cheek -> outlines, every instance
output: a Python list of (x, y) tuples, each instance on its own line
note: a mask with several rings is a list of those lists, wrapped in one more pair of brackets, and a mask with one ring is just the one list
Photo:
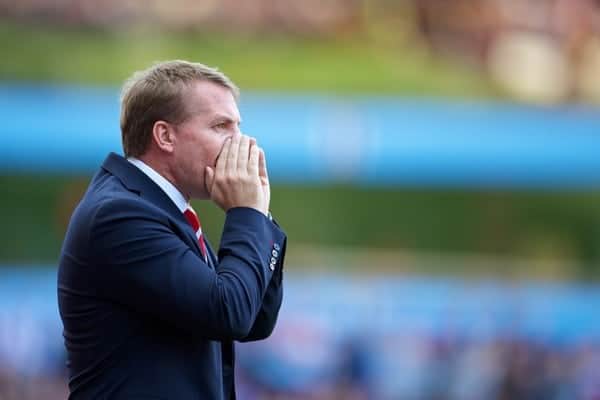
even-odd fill
[(207, 153), (209, 163), (214, 166), (215, 165), (219, 155), (225, 142), (226, 137), (212, 142), (211, 143)]
[(183, 149), (179, 155), (179, 159), (183, 169), (186, 174), (196, 175), (204, 169), (205, 162), (204, 164), (205, 155), (201, 148), (199, 148), (196, 146), (188, 146)]

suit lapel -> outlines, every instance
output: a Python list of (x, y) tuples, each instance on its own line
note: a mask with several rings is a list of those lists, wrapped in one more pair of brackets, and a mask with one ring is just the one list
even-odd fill
[(190, 246), (195, 249), (195, 253), (202, 259), (201, 252), (197, 238), (193, 229), (175, 204), (163, 190), (151, 179), (134, 165), (121, 156), (111, 152), (103, 163), (102, 168), (118, 178), (130, 191), (135, 192), (142, 197), (167, 212), (172, 219), (178, 226), (181, 232), (185, 234), (187, 238), (186, 243)]
[(206, 235), (203, 235), (205, 242), (208, 254), (208, 265), (213, 269), (215, 269), (216, 265), (218, 265), (218, 259), (216, 254), (213, 250), (209, 242), (206, 237)]

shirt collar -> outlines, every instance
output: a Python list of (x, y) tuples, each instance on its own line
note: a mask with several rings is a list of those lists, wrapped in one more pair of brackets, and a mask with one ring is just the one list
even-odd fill
[(162, 189), (178, 208), (183, 213), (188, 207), (188, 202), (179, 190), (174, 185), (148, 165), (139, 159), (132, 157), (127, 158), (127, 160), (134, 165), (150, 178), (155, 183)]

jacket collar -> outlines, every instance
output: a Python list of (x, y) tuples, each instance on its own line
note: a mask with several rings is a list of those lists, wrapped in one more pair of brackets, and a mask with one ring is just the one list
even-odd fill
[(142, 197), (148, 200), (157, 206), (165, 210), (177, 220), (187, 224), (185, 218), (173, 201), (169, 197), (155, 182), (134, 165), (121, 156), (111, 152), (107, 157), (101, 167), (119, 179), (127, 189), (138, 194)]
[(195, 233), (183, 214), (176, 205), (162, 189), (143, 172), (123, 157), (115, 153), (111, 152), (104, 161), (102, 167), (104, 170), (118, 178), (128, 190), (136, 193), (167, 212), (171, 215), (174, 220), (184, 227), (190, 241), (196, 250), (198, 256), (201, 252)]

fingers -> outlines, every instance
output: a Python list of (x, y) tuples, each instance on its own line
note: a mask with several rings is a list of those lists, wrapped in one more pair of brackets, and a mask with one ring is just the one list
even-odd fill
[(208, 166), (205, 169), (205, 187), (208, 194), (211, 195), (214, 181), (214, 177), (215, 173), (214, 169)]
[(258, 165), (259, 171), (258, 171), (261, 181), (262, 185), (268, 185), (269, 183), (267, 168), (266, 163), (266, 157), (264, 152), (261, 148), (259, 154), (259, 161)]
[(250, 154), (248, 164), (248, 172), (251, 176), (256, 177), (259, 173), (259, 167), (260, 149), (257, 145), (253, 145), (250, 149)]
[(238, 159), (240, 144), (242, 139), (242, 135), (234, 135), (231, 140), (231, 145), (227, 157), (226, 170), (231, 172), (237, 170)]
[(232, 139), (228, 138), (225, 142), (221, 151), (218, 157), (217, 156), (216, 171), (221, 177), (224, 173), (226, 168), (230, 150), (231, 146)]
[(270, 197), (264, 152), (256, 143), (256, 139), (244, 135), (238, 134), (226, 141), (218, 158), (215, 167), (207, 166), (204, 171), (206, 190), (214, 202), (225, 211), (233, 207), (249, 207), (268, 214), (268, 206)]
[(237, 169), (241, 171), (246, 171), (248, 166), (249, 157), (250, 143), (250, 139), (247, 135), (242, 135), (239, 147), (239, 151), (237, 161)]

